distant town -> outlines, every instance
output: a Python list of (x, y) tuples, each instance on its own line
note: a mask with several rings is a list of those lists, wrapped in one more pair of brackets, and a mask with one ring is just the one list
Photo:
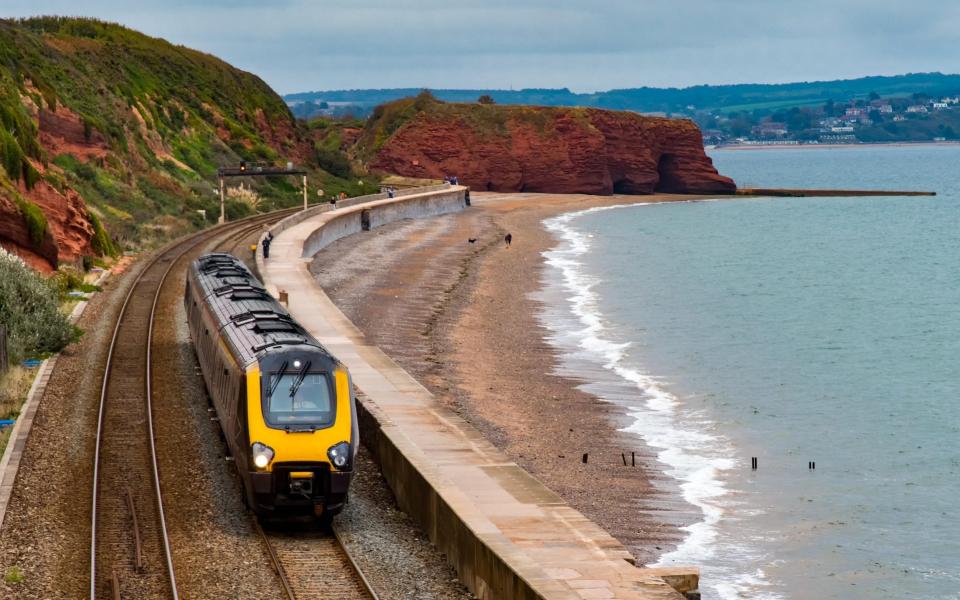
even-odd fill
[[(685, 88), (626, 88), (600, 92), (576, 93), (566, 88), (552, 89), (535, 88), (514, 90), (480, 89), (431, 89), (434, 97), (449, 102), (474, 103), (481, 98), (500, 104), (591, 107), (638, 112), (642, 114), (692, 119), (701, 127), (706, 145), (758, 144), (843, 144), (897, 142), (936, 142), (957, 141), (960, 136), (960, 74), (913, 73), (893, 76), (874, 76), (843, 80), (766, 84), (704, 85)], [(284, 97), (294, 115), (302, 119), (365, 119), (380, 104), (419, 93), (419, 88), (315, 91), (291, 94)]]
[(819, 106), (794, 107), (769, 111), (760, 110), (735, 112), (723, 111), (698, 112), (695, 106), (688, 106), (691, 115), (701, 127), (705, 146), (745, 145), (845, 144), (920, 141), (944, 142), (958, 140), (960, 128), (960, 95), (931, 98), (921, 93), (905, 97), (882, 98), (873, 92), (867, 99), (857, 99), (846, 102), (829, 101)]

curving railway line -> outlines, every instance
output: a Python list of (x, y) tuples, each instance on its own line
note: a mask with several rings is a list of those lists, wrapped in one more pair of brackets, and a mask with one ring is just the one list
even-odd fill
[[(172, 270), (188, 256), (210, 247), (236, 252), (245, 250), (242, 241), (253, 236), (264, 226), (298, 210), (291, 209), (253, 217), (200, 232), (158, 250), (132, 282), (116, 320), (106, 362), (101, 389), (94, 460), (91, 516), (89, 598), (179, 598), (173, 556), (166, 523), (175, 516), (164, 512), (162, 490), (164, 482), (157, 465), (157, 446), (154, 434), (152, 399), (152, 338), (160, 293)], [(339, 598), (376, 597), (342, 546), (329, 534), (295, 534), (296, 541), (281, 533), (266, 534), (257, 526), (286, 593), (291, 598)], [(323, 570), (321, 587), (316, 587), (317, 569)]]

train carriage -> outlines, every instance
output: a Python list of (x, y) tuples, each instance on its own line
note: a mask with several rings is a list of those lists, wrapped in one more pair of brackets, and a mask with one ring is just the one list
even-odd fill
[(310, 511), (327, 519), (341, 510), (346, 499), (355, 461), (358, 439), (355, 400), (348, 371), (277, 302), (239, 259), (228, 254), (211, 254), (200, 257), (188, 270), (185, 301), (190, 331), (206, 385), (228, 446), (242, 480), (246, 502), (259, 514)]

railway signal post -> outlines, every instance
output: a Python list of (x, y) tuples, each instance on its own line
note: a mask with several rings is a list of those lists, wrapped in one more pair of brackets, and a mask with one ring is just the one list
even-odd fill
[(249, 163), (241, 161), (239, 167), (218, 167), (218, 174), (220, 205), (220, 214), (218, 223), (226, 223), (225, 212), (225, 179), (233, 177), (254, 177), (277, 176), (301, 176), (304, 210), (308, 209), (307, 171), (294, 168), (293, 163), (289, 162), (285, 167), (278, 167), (256, 163)]

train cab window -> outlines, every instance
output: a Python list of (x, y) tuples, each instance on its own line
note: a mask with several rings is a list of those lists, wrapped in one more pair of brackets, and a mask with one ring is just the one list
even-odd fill
[(335, 412), (335, 403), (332, 392), (332, 387), (329, 375), (325, 373), (306, 373), (288, 372), (283, 372), (278, 381), (278, 373), (271, 374), (265, 394), (264, 413), (268, 425), (278, 428), (303, 429), (314, 429), (326, 427), (333, 423)]

